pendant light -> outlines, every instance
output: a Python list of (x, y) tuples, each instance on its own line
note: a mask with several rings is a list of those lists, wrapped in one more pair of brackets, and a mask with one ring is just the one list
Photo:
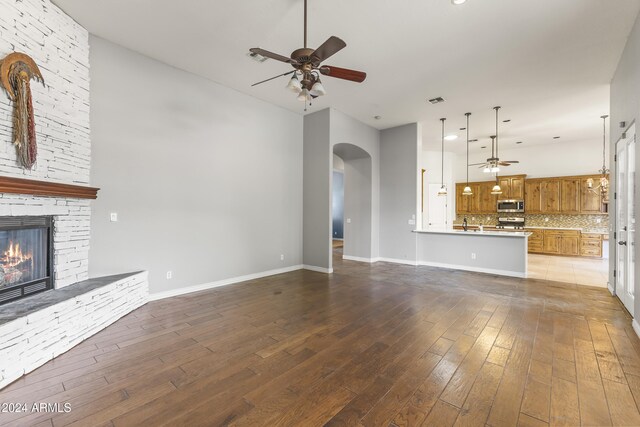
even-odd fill
[(602, 167), (599, 171), (602, 175), (599, 180), (599, 185), (596, 187), (594, 187), (594, 181), (591, 177), (587, 181), (587, 186), (590, 191), (595, 192), (599, 189), (601, 194), (603, 203), (608, 203), (608, 193), (609, 183), (607, 175), (609, 173), (609, 169), (606, 166), (606, 119), (610, 116), (606, 115), (600, 116), (603, 120), (603, 146), (602, 153), (603, 163)]
[(465, 113), (466, 119), (466, 185), (463, 190), (462, 195), (465, 196), (469, 196), (474, 195), (469, 185), (469, 179), (468, 175), (469, 169), (469, 118), (472, 113)]
[(299, 94), (302, 90), (303, 89), (295, 71), (286, 87), (288, 89), (297, 94)]
[[(496, 183), (493, 187), (491, 193), (493, 195), (499, 195), (503, 193), (499, 184), (498, 177), (499, 168), (498, 168), (497, 159), (495, 163), (491, 168), (491, 172), (496, 174)], [(495, 136), (492, 136), (492, 147), (493, 145), (493, 141), (495, 141), (495, 147), (496, 149), (494, 158), (498, 159), (498, 112), (501, 107), (497, 105), (494, 109), (496, 113), (496, 121), (495, 130), (496, 128)]]
[(444, 184), (444, 144), (445, 124), (446, 118), (441, 118), (442, 127), (441, 152), (441, 187), (438, 191), (437, 195), (440, 196), (446, 196), (447, 194), (447, 190), (445, 185)]

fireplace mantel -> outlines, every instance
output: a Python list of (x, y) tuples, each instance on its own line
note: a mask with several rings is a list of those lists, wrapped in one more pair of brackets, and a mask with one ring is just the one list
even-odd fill
[(19, 178), (0, 176), (0, 193), (7, 193), (38, 196), (52, 196), (85, 199), (96, 199), (99, 188), (77, 185), (57, 183)]

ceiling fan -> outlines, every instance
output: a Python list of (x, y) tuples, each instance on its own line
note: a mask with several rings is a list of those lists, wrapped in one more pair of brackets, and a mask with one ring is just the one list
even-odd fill
[(304, 0), (304, 47), (293, 51), (289, 58), (260, 48), (250, 48), (251, 53), (290, 64), (295, 69), (251, 85), (254, 86), (285, 76), (293, 74), (287, 87), (299, 95), (298, 99), (306, 102), (319, 96), (325, 95), (326, 91), (322, 85), (319, 74), (360, 83), (364, 81), (367, 73), (328, 65), (324, 65), (321, 63), (345, 47), (347, 43), (335, 36), (331, 36), (320, 46), (315, 50), (307, 47), (307, 0)]
[(499, 166), (508, 166), (519, 163), (519, 161), (501, 161), (498, 156), (498, 111), (502, 107), (498, 106), (493, 108), (496, 112), (496, 134), (491, 136), (492, 142), (492, 148), (491, 157), (486, 160), (486, 162), (471, 164), (468, 166), (478, 166), (483, 169), (483, 172), (488, 173), (499, 173)]

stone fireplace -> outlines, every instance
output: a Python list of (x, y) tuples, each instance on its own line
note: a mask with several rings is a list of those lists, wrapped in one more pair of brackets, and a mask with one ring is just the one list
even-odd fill
[(97, 189), (89, 187), (91, 162), (89, 59), (89, 37), (87, 31), (48, 0), (12, 0), (4, 2), (0, 19), (0, 59), (13, 52), (25, 52), (37, 63), (46, 85), (31, 84), (38, 150), (37, 161), (31, 170), (23, 169), (18, 161), (13, 134), (14, 105), (4, 91), (0, 89), (0, 389), (18, 378), (71, 348), (146, 302), (148, 298), (148, 281), (146, 272), (127, 273), (106, 277), (89, 279), (89, 246), (91, 227), (90, 200), (95, 198)]

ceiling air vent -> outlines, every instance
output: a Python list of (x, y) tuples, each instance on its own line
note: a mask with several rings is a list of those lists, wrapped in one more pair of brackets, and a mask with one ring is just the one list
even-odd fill
[(441, 103), (445, 101), (444, 98), (440, 97), (436, 97), (436, 98), (429, 99), (428, 102), (432, 104), (436, 104)]

